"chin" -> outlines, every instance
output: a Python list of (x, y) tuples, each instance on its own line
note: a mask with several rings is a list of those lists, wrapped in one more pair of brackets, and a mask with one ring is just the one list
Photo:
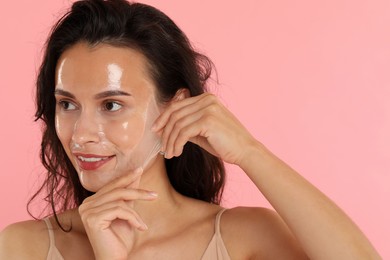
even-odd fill
[(107, 178), (102, 178), (103, 173), (102, 175), (96, 172), (90, 172), (82, 171), (78, 173), (81, 185), (87, 190), (91, 192), (96, 192), (109, 183), (114, 179), (115, 179), (114, 175), (107, 176), (107, 173), (105, 177)]

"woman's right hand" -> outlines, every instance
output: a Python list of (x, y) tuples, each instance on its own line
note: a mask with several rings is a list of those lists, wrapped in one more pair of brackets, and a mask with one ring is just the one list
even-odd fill
[(83, 201), (79, 208), (79, 213), (95, 255), (95, 259), (127, 259), (129, 253), (132, 249), (134, 241), (134, 233), (136, 229), (143, 231), (148, 229), (146, 225), (138, 214), (134, 211), (133, 206), (135, 200), (153, 200), (157, 198), (155, 193), (139, 189), (138, 188), (142, 173), (142, 169), (138, 169), (132, 173), (114, 180), (102, 188), (97, 192)]

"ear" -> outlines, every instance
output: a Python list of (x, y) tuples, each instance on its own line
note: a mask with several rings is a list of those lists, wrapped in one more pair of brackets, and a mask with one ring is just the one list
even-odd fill
[(172, 99), (172, 101), (178, 101), (183, 100), (190, 97), (190, 93), (188, 89), (186, 88), (181, 88), (178, 90), (177, 91), (175, 95)]

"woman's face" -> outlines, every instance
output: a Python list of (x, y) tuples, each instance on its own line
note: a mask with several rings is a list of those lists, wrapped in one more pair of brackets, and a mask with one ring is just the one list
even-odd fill
[(81, 183), (86, 189), (94, 192), (116, 177), (129, 173), (139, 167), (144, 167), (146, 162), (157, 154), (160, 143), (158, 137), (150, 131), (151, 126), (159, 114), (155, 96), (156, 89), (148, 75), (146, 59), (141, 53), (129, 48), (114, 47), (106, 44), (101, 44), (91, 48), (86, 43), (78, 43), (64, 52), (57, 63), (55, 83), (56, 112), (55, 117), (57, 134), (67, 154), (78, 173)]

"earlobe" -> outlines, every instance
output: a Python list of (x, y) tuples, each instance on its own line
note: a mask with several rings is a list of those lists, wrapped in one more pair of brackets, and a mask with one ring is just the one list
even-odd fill
[(180, 88), (176, 93), (174, 97), (173, 98), (174, 101), (178, 101), (183, 100), (191, 96), (190, 95), (189, 89), (185, 88)]

